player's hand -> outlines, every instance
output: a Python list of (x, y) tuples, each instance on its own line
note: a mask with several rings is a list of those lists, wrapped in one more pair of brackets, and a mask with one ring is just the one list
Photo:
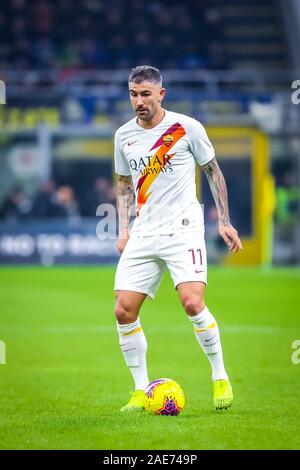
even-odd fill
[(243, 249), (241, 241), (238, 235), (238, 233), (236, 229), (230, 224), (227, 225), (219, 224), (219, 232), (222, 238), (223, 238), (229, 249), (231, 251), (235, 253), (240, 250)]
[(119, 238), (116, 246), (120, 254), (122, 254), (129, 239), (130, 235), (129, 230), (127, 229), (125, 229), (119, 232)]

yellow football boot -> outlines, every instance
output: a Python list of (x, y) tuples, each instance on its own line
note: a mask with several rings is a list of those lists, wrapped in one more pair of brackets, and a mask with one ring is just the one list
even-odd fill
[(229, 381), (224, 379), (220, 379), (222, 380), (216, 380), (213, 385), (214, 387), (214, 403), (216, 410), (220, 410), (229, 408), (232, 404), (233, 398), (233, 394), (231, 385)]
[(126, 405), (122, 407), (120, 411), (125, 413), (130, 412), (128, 413), (135, 412), (140, 412), (144, 410), (145, 408), (145, 400), (146, 396), (143, 390), (136, 390), (135, 392), (131, 392), (131, 397), (129, 401)]

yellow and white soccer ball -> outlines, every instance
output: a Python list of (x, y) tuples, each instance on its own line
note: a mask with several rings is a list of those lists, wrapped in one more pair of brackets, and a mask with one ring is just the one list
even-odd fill
[(178, 415), (182, 410), (185, 404), (185, 396), (183, 390), (179, 384), (173, 380), (169, 378), (161, 378), (153, 381), (149, 383), (145, 391), (146, 397), (145, 404), (145, 408), (149, 413), (159, 415)]

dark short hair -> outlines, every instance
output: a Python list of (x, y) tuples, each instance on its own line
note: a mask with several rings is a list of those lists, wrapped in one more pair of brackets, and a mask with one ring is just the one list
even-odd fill
[(143, 82), (143, 81), (147, 81), (153, 83), (158, 84), (158, 83), (162, 85), (162, 77), (160, 72), (157, 68), (150, 66), (144, 65), (142, 66), (138, 66), (132, 69), (129, 76), (128, 81), (128, 83), (135, 83), (139, 84)]

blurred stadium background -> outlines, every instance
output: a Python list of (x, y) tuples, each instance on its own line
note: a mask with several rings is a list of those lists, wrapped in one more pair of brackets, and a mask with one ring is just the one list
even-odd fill
[(116, 128), (133, 116), (127, 92), (127, 79), (130, 68), (139, 64), (155, 65), (162, 70), (167, 90), (166, 107), (195, 117), (206, 126), (228, 182), (232, 219), (242, 235), (247, 250), (234, 260), (224, 255), (216, 230), (216, 214), (205, 183), (199, 176), (199, 195), (205, 205), (210, 259), (214, 261), (254, 264), (300, 264), (299, 190), (300, 170), (300, 106), (292, 103), (292, 83), (300, 78), (298, 46), (299, 40), (299, 2), (228, 0), (156, 1), (152, 2), (107, 0), (74, 1), (69, 0), (47, 1), (12, 0), (1, 2), (0, 19), (1, 32), (0, 45), (1, 80), (6, 83), (6, 104), (0, 105), (0, 264), (21, 263), (61, 264), (69, 263), (110, 263), (118, 257), (112, 240), (96, 240), (96, 207), (103, 202), (114, 203), (112, 154), (113, 150), (112, 137)]
[[(299, 336), (300, 192), (300, 2), (296, 0), (125, 0), (2, 0), (0, 8), (0, 78), (6, 85), (6, 99), (0, 105), (0, 339), (7, 345), (7, 365), (1, 368), (1, 404), (0, 447), (5, 448), (263, 448), (299, 448), (299, 386), (299, 372), (290, 359), (292, 342)], [(205, 180), (198, 170), (197, 178), (199, 197), (204, 204), (211, 285), (207, 298), (221, 325), (225, 351), (237, 396), (235, 410), (220, 422), (208, 409), (210, 397), (209, 373), (205, 358), (199, 360), (199, 350), (184, 317), (173, 317), (180, 307), (165, 279), (154, 304), (145, 302), (144, 327), (149, 330), (150, 371), (152, 378), (169, 375), (181, 382), (188, 396), (187, 410), (170, 432), (169, 423), (148, 418), (146, 435), (140, 432), (141, 421), (114, 417), (125, 402), (131, 383), (118, 347), (113, 318), (113, 273), (118, 257), (114, 237), (99, 240), (96, 227), (106, 215), (95, 215), (100, 203), (115, 204), (113, 165), (113, 136), (115, 129), (134, 116), (128, 98), (127, 79), (130, 68), (144, 63), (161, 68), (167, 93), (165, 107), (198, 118), (207, 129), (228, 184), (232, 223), (240, 232), (245, 250), (235, 256), (228, 254), (218, 234), (216, 212)], [(198, 377), (194, 363), (200, 360), (206, 376)], [(168, 362), (166, 358), (164, 328), (168, 328)], [(179, 329), (185, 346), (178, 352)], [(69, 269), (54, 265), (73, 265)]]

